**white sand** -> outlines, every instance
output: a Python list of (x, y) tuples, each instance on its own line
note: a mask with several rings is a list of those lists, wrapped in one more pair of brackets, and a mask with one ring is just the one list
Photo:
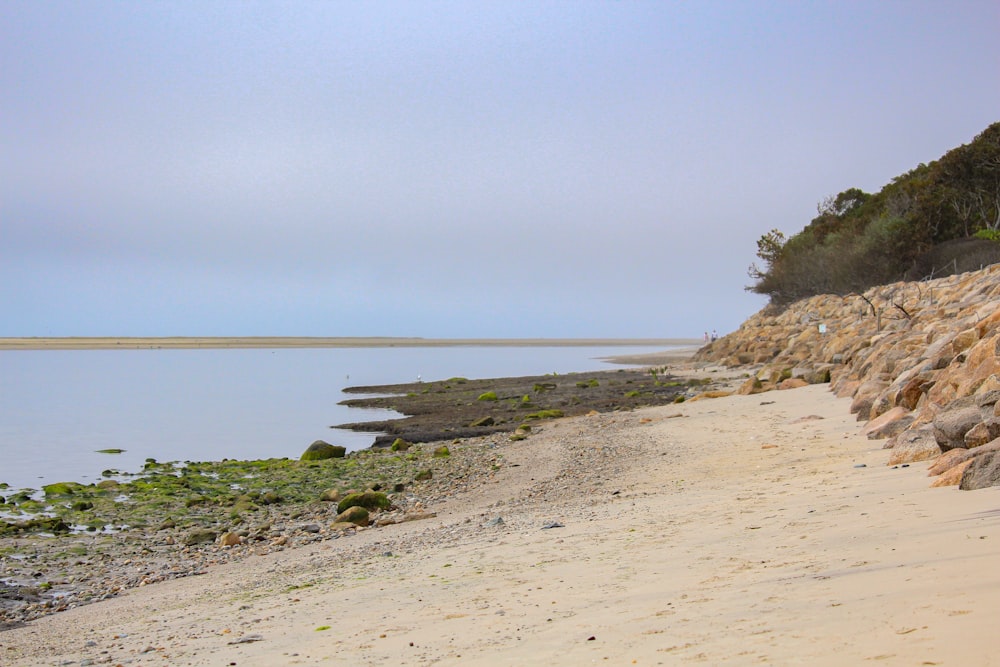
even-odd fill
[[(929, 488), (925, 464), (889, 470), (881, 443), (864, 440), (845, 400), (836, 398), (822, 385), (797, 390), (700, 401), (628, 413), (562, 420), (523, 442), (506, 444), (506, 459), (521, 466), (502, 469), (494, 482), (441, 506), (435, 519), (364, 531), (355, 536), (214, 568), (204, 575), (139, 588), (119, 598), (64, 612), (0, 634), (0, 665), (53, 665), (66, 661), (142, 665), (632, 665), (716, 664), (835, 665), (1000, 665), (1000, 487), (973, 492)], [(483, 526), (499, 515), (503, 526)], [(541, 529), (550, 520), (565, 527)]]

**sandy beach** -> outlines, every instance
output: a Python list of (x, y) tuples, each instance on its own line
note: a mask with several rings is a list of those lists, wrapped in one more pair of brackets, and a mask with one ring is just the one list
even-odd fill
[(490, 480), (429, 508), (435, 518), (359, 531), (356, 535), (208, 568), (204, 574), (141, 587), (115, 598), (45, 617), (0, 633), (0, 663), (7, 665), (98, 664), (163, 665), (645, 665), (702, 664), (845, 665), (1000, 665), (994, 637), (1000, 606), (1000, 487), (971, 492), (929, 487), (926, 463), (890, 468), (881, 441), (867, 441), (849, 410), (850, 399), (837, 399), (824, 384), (805, 388), (558, 420), (524, 441), (503, 443), (498, 452), (505, 463)]

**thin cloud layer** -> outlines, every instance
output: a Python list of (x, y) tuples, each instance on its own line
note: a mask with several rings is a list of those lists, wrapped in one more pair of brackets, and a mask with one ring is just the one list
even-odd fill
[(994, 3), (936, 4), (750, 3), (186, 3), (0, 3), (0, 336), (165, 335), (696, 336), (706, 329), (731, 330), (764, 303), (743, 290), (758, 237), (775, 226), (791, 234), (807, 224), (819, 199), (850, 187), (877, 190), (893, 177), (968, 140), (996, 119), (1000, 93), (989, 81), (1000, 50), (992, 32), (1000, 16)]

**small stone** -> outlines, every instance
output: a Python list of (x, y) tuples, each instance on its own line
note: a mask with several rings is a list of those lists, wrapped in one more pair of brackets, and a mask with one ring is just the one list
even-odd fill
[(225, 532), (219, 539), (220, 546), (225, 547), (230, 547), (238, 545), (242, 542), (242, 537), (233, 532)]

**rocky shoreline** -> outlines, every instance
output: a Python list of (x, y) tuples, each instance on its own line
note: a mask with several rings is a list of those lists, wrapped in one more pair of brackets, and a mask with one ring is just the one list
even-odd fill
[[(358, 404), (391, 407), (410, 416), (396, 423), (356, 424), (360, 430), (391, 429), (394, 447), (384, 438), (379, 447), (321, 461), (226, 461), (207, 463), (161, 463), (150, 460), (142, 473), (93, 485), (50, 485), (43, 500), (7, 498), (6, 510), (32, 510), (24, 517), (47, 517), (31, 527), (26, 519), (0, 521), (0, 559), (4, 572), (0, 588), (0, 629), (13, 627), (39, 617), (116, 596), (124, 591), (171, 579), (199, 575), (220, 564), (330, 540), (339, 540), (386, 525), (433, 517), (436, 506), (490, 480), (507, 468), (502, 446), (544, 431), (553, 417), (630, 411), (638, 407), (680, 402), (713, 387), (712, 379), (674, 376), (665, 366), (589, 373), (480, 380), (462, 379), (355, 389), (388, 396), (359, 399)], [(339, 520), (338, 501), (354, 491), (383, 492), (391, 507), (355, 524)], [(485, 392), (495, 392), (496, 399), (477, 400)]]
[(935, 486), (957, 486), (964, 491), (1000, 485), (1000, 264), (978, 270), (928, 281), (895, 283), (871, 288), (863, 294), (823, 295), (799, 301), (780, 311), (766, 308), (747, 320), (740, 329), (701, 349), (694, 358), (751, 370), (753, 374), (738, 391), (750, 395), (779, 387), (829, 382), (833, 393), (853, 399), (850, 410), (865, 426), (865, 434), (871, 440), (884, 440), (890, 466), (933, 460), (931, 471)]

